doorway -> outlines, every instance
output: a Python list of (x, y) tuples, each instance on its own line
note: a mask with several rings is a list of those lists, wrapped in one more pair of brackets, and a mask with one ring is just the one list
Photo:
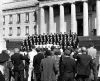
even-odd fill
[(77, 19), (77, 35), (79, 36), (83, 36), (83, 19)]

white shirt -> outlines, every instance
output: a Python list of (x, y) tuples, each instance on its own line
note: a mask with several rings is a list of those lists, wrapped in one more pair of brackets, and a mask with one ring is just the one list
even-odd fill
[(29, 57), (30, 61), (29, 68), (33, 68), (33, 59), (36, 54), (37, 56), (37, 52), (34, 48), (30, 53), (29, 51)]
[(3, 75), (4, 75), (4, 66), (2, 65), (0, 65), (0, 70)]
[(61, 55), (63, 55), (63, 49), (60, 49)]
[(97, 51), (94, 47), (90, 47), (89, 49), (88, 47), (88, 56), (89, 54), (92, 58), (92, 59), (96, 58)]

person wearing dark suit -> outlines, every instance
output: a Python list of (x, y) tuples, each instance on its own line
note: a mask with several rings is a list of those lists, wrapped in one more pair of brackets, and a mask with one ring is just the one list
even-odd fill
[(17, 48), (16, 47), (14, 51), (16, 52), (11, 56), (11, 59), (14, 66), (14, 70), (13, 68), (14, 72), (15, 77), (14, 75), (15, 78), (15, 81), (19, 81), (20, 78), (20, 81), (24, 81), (24, 63), (23, 65), (24, 56), (19, 53), (19, 49)]
[(28, 81), (28, 74), (29, 64), (29, 60), (30, 60), (28, 56), (28, 53), (24, 55), (25, 63), (25, 67), (24, 65), (25, 69), (26, 79), (26, 81)]
[(2, 50), (2, 52), (0, 54), (0, 81), (9, 81), (9, 70), (7, 66), (8, 63), (7, 63), (10, 57), (7, 52), (7, 50)]
[(41, 49), (37, 48), (37, 53), (38, 51), (37, 55), (34, 56), (33, 62), (34, 72), (36, 76), (36, 81), (41, 81), (41, 77), (40, 66), (41, 61), (44, 57), (44, 56), (40, 50)]
[[(0, 79), (1, 81), (5, 81), (5, 78), (1, 71), (0, 72)], [(0, 67), (1, 67), (1, 66), (0, 65)]]
[(42, 59), (40, 67), (41, 73), (41, 81), (56, 81), (56, 75), (58, 71), (57, 64), (54, 58), (52, 58), (52, 54), (50, 50), (47, 50), (45, 54), (46, 56), (46, 58)]
[(85, 47), (82, 47), (82, 54), (74, 55), (73, 57), (77, 59), (77, 74), (76, 79), (79, 81), (88, 81), (89, 79), (89, 75), (90, 77), (91, 70), (93, 67), (93, 61), (90, 55), (87, 54), (87, 51)]
[[(62, 79), (61, 80), (64, 81), (74, 81), (74, 79), (76, 71), (76, 65), (75, 60), (70, 57), (71, 51), (67, 49), (66, 49), (64, 53), (64, 57), (63, 55), (62, 60), (60, 63), (61, 63), (60, 66), (60, 71), (61, 75), (60, 73)], [(59, 80), (59, 81), (60, 81), (60, 80)]]

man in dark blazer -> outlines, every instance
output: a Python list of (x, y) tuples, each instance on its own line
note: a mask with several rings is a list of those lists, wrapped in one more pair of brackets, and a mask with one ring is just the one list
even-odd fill
[(41, 81), (41, 76), (40, 65), (41, 61), (44, 57), (44, 56), (39, 48), (37, 48), (37, 53), (38, 51), (37, 55), (34, 56), (33, 61), (34, 72), (36, 76), (36, 81)]
[(20, 78), (20, 81), (24, 81), (24, 63), (23, 65), (24, 56), (19, 53), (19, 49), (18, 48), (14, 48), (16, 49), (13, 51), (15, 51), (14, 55), (11, 56), (11, 59), (14, 66), (14, 71), (15, 77), (15, 81), (19, 81)]
[[(64, 56), (62, 58), (61, 66), (60, 67), (60, 71), (62, 72), (60, 72), (62, 77), (62, 81), (74, 81), (74, 79), (76, 71), (76, 65), (75, 60), (70, 57), (71, 51), (67, 49), (66, 51), (65, 49)], [(60, 81), (60, 80), (59, 79), (59, 81)]]
[(95, 68), (93, 66), (93, 61), (90, 55), (87, 54), (87, 49), (84, 47), (82, 47), (82, 54), (74, 55), (74, 58), (78, 59), (77, 60), (77, 75), (76, 79), (79, 81), (88, 81), (89, 80), (90, 72), (91, 74), (91, 69)]
[(29, 63), (30, 60), (28, 56), (28, 51), (27, 54), (24, 54), (25, 63), (24, 68), (25, 66), (25, 72), (26, 76), (25, 80), (26, 78), (26, 81), (28, 81), (28, 73), (29, 65), (30, 61)]

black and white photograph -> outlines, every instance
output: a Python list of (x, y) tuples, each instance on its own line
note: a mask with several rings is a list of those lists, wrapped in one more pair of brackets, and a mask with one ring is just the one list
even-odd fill
[(0, 0), (0, 81), (100, 81), (100, 0)]

